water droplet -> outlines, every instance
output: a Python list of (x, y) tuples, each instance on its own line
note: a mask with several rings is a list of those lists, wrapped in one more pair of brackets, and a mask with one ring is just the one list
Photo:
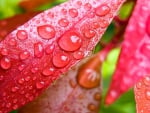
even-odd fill
[(78, 16), (78, 11), (76, 9), (72, 8), (73, 9), (69, 9), (69, 15), (74, 18)]
[(148, 90), (146, 90), (145, 95), (148, 100), (150, 100), (150, 91)]
[(67, 33), (61, 37), (60, 38), (58, 43), (61, 48), (66, 51), (74, 51), (78, 50), (81, 46), (82, 42), (81, 37), (75, 32), (70, 32), (68, 33)]
[(25, 91), (21, 91), (20, 94), (23, 94), (21, 95), (25, 94)]
[(62, 14), (65, 14), (63, 15), (67, 14), (67, 10), (66, 9), (63, 9), (61, 10)]
[(150, 14), (147, 20), (146, 29), (146, 30), (149, 36), (150, 36)]
[(55, 30), (53, 26), (49, 25), (42, 25), (44, 26), (39, 26), (37, 29), (39, 36), (44, 39), (50, 39), (55, 37)]
[(91, 4), (87, 3), (84, 5), (85, 10), (89, 11), (89, 9), (90, 11), (92, 7)]
[(30, 76), (26, 76), (28, 77), (25, 77), (25, 81), (28, 81), (26, 82), (30, 81), (31, 77)]
[(34, 46), (34, 56), (40, 58), (43, 56), (44, 52), (43, 48), (43, 44), (39, 42), (37, 43), (35, 43)]
[(107, 15), (110, 11), (110, 7), (108, 5), (104, 4), (102, 5), (97, 8), (96, 7), (96, 12), (95, 12), (97, 16), (103, 16)]
[(25, 59), (29, 58), (30, 54), (28, 51), (25, 51), (19, 54), (21, 55), (19, 56), (21, 60), (25, 60)]
[(22, 71), (25, 67), (24, 63), (23, 65), (22, 63), (18, 68), (19, 71)]
[(55, 70), (53, 67), (48, 67), (44, 69), (43, 69), (42, 73), (44, 76), (48, 76), (53, 75), (53, 74)]
[(150, 86), (150, 76), (146, 76), (143, 81), (146, 86)]
[(96, 34), (97, 33), (93, 30), (89, 29), (85, 30), (84, 29), (83, 33), (86, 38), (93, 38)]
[(1, 49), (1, 54), (5, 56), (8, 55), (8, 50), (4, 48)]
[(97, 107), (93, 104), (89, 104), (88, 107), (89, 110), (92, 111), (96, 111), (97, 109)]
[(45, 84), (45, 82), (41, 81), (36, 83), (36, 88), (39, 89), (43, 88)]
[(14, 105), (13, 107), (13, 111), (14, 110), (18, 109), (19, 106), (18, 105)]
[(56, 56), (55, 54), (52, 60), (54, 61), (52, 61), (54, 65), (55, 66), (59, 68), (65, 67), (65, 66), (69, 64), (70, 60), (69, 55), (65, 53), (60, 52), (56, 53)]
[(95, 29), (99, 28), (100, 27), (99, 23), (95, 22), (92, 23), (92, 28)]
[(88, 14), (89, 19), (90, 18), (94, 18), (95, 14), (96, 13), (90, 12)]
[(27, 32), (24, 30), (18, 30), (17, 34), (17, 38), (20, 40), (26, 40), (28, 37)]
[(12, 104), (11, 103), (7, 103), (6, 106), (8, 108), (10, 108)]
[(18, 80), (19, 85), (20, 84), (23, 84), (25, 80), (23, 79), (25, 78), (22, 78)]
[(34, 73), (38, 72), (39, 68), (35, 67), (34, 66), (31, 70), (32, 73)]
[(14, 46), (16, 46), (17, 43), (15, 39), (10, 39), (9, 41), (9, 45)]
[(53, 51), (55, 47), (54, 44), (51, 44), (47, 46), (45, 50), (46, 54), (51, 54)]
[(2, 75), (0, 75), (0, 82), (4, 80), (4, 76)]
[(14, 92), (16, 92), (19, 88), (15, 86), (16, 87), (12, 87), (11, 91)]
[(84, 57), (84, 53), (81, 51), (77, 51), (73, 53), (73, 57), (78, 60), (83, 58)]
[(4, 57), (4, 58), (1, 59), (0, 64), (3, 69), (9, 69), (11, 66), (11, 62), (9, 58)]
[(104, 20), (101, 20), (99, 21), (100, 25), (101, 28), (105, 28), (109, 25), (108, 21)]
[(145, 43), (141, 46), (140, 51), (141, 53), (145, 56), (149, 58), (150, 58), (150, 44), (149, 43)]
[(78, 6), (81, 6), (82, 4), (82, 2), (80, 1), (78, 1), (76, 2)]
[(100, 82), (100, 76), (96, 71), (91, 69), (81, 68), (79, 71), (77, 77), (79, 78), (77, 78), (79, 85), (85, 88), (89, 88), (87, 89), (91, 88), (94, 88), (99, 86)]
[(101, 93), (95, 93), (94, 98), (95, 100), (100, 101), (101, 97)]
[(60, 26), (64, 27), (68, 26), (69, 22), (68, 20), (63, 18), (64, 19), (60, 19), (58, 23), (59, 23)]
[(17, 103), (18, 100), (17, 99), (13, 99), (13, 102), (14, 104)]

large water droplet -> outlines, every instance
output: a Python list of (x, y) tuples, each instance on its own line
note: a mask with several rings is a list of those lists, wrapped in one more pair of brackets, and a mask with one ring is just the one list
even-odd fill
[(78, 77), (77, 75), (78, 78), (77, 78), (79, 85), (85, 88), (89, 88), (88, 89), (90, 88), (94, 88), (99, 86), (100, 82), (100, 75), (94, 70), (90, 69), (86, 69), (82, 68), (84, 69), (80, 69), (78, 73)]
[(97, 16), (103, 16), (107, 15), (110, 11), (110, 7), (108, 5), (104, 4), (102, 5), (97, 8), (96, 7), (96, 12), (95, 12)]
[(28, 51), (25, 51), (19, 54), (21, 55), (19, 56), (21, 60), (25, 60), (25, 59), (29, 58), (30, 54)]
[(27, 32), (24, 30), (18, 30), (17, 34), (17, 38), (20, 40), (24, 40), (28, 38)]
[(86, 38), (93, 38), (96, 34), (97, 33), (93, 30), (89, 29), (85, 30), (84, 29), (83, 33)]
[(69, 15), (74, 18), (78, 16), (78, 11), (76, 9), (72, 8), (73, 9), (69, 9)]
[(90, 11), (92, 7), (91, 4), (87, 3), (84, 5), (85, 10), (89, 11), (89, 9)]
[(44, 76), (48, 76), (53, 75), (53, 74), (55, 70), (53, 67), (48, 67), (44, 69), (43, 69), (42, 73)]
[(75, 51), (79, 49), (81, 47), (82, 41), (81, 37), (76, 33), (74, 32), (71, 32), (67, 33), (61, 37), (60, 38), (58, 43), (61, 48), (66, 51)]
[(8, 43), (10, 44), (8, 45), (15, 46), (16, 46), (17, 43), (15, 39), (11, 38), (13, 39), (10, 39)]
[(11, 62), (9, 58), (4, 57), (4, 58), (1, 59), (0, 64), (3, 69), (9, 69), (11, 66)]
[(73, 53), (73, 57), (78, 60), (83, 58), (84, 57), (84, 53), (81, 51), (77, 51)]
[(54, 55), (52, 60), (54, 65), (55, 66), (59, 68), (65, 67), (65, 66), (69, 64), (70, 59), (68, 54), (60, 52), (56, 53), (56, 55)]
[(53, 51), (55, 47), (53, 44), (51, 44), (47, 46), (45, 50), (46, 54), (51, 54)]
[(150, 44), (148, 43), (144, 43), (141, 47), (140, 52), (145, 56), (149, 58), (150, 58)]
[(37, 27), (37, 30), (40, 37), (44, 39), (50, 39), (55, 37), (55, 30), (53, 26), (49, 25), (45, 25)]
[(146, 90), (145, 95), (148, 100), (150, 100), (150, 91), (148, 90)]
[(35, 43), (34, 46), (34, 56), (40, 58), (43, 56), (44, 52), (43, 48), (43, 44), (39, 42), (37, 43)]
[(5, 56), (8, 55), (8, 50), (4, 48), (1, 49), (1, 54)]
[(64, 27), (68, 26), (69, 22), (68, 20), (63, 18), (64, 19), (60, 19), (58, 23), (59, 23), (60, 26)]
[(150, 36), (150, 14), (147, 20), (146, 29), (146, 30), (149, 36)]
[(46, 82), (41, 81), (36, 83), (36, 88), (38, 89), (42, 89), (44, 87), (45, 83)]

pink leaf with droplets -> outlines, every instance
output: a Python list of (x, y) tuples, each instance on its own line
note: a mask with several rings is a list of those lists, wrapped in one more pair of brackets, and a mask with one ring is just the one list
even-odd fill
[(137, 113), (149, 113), (150, 111), (150, 107), (149, 109), (150, 103), (150, 77), (148, 74), (148, 76), (142, 79), (135, 85), (134, 90), (135, 94), (136, 104)]
[(138, 82), (140, 78), (141, 78), (149, 73), (150, 73), (150, 38), (149, 34), (150, 8), (150, 1), (148, 0), (138, 0), (134, 11), (128, 25), (124, 37), (125, 35), (125, 40), (123, 43), (121, 52), (117, 67), (113, 77), (109, 92), (106, 98), (106, 103), (109, 104), (110, 104), (118, 98), (122, 93), (126, 91), (130, 88), (133, 87), (134, 84)]
[[(26, 23), (18, 28), (8, 35), (5, 39), (1, 41), (0, 46), (0, 50), (5, 50), (9, 51), (7, 55), (1, 54), (0, 59), (0, 75), (4, 77), (1, 83), (0, 81), (0, 103), (4, 103), (0, 105), (0, 112), (6, 113), (13, 109), (16, 109), (21, 106), (31, 101), (44, 91), (45, 87), (46, 88), (59, 77), (60, 74), (64, 73), (81, 59), (90, 54), (92, 50), (106, 29), (108, 25), (114, 16), (124, 0), (120, 0), (116, 1), (112, 0), (103, 1), (97, 0), (84, 0), (80, 1), (70, 0), (70, 1), (55, 7), (40, 14), (36, 16)], [(60, 19), (64, 18), (68, 20), (70, 24), (64, 25), (60, 24)], [(16, 90), (12, 92), (12, 88), (16, 87)], [(67, 44), (68, 46), (64, 45)], [(101, 13), (98, 12), (101, 11)]]

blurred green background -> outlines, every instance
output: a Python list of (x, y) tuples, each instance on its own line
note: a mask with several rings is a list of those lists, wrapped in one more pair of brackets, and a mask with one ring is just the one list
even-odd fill
[[(102, 103), (100, 110), (100, 113), (135, 113), (135, 102), (134, 97), (133, 90), (131, 90), (126, 93), (118, 100), (113, 104), (111, 106), (107, 106), (103, 105), (103, 102)], [(106, 61), (104, 62), (102, 67), (103, 83), (103, 97), (106, 97), (105, 96), (105, 95), (108, 89), (111, 78), (112, 75), (115, 68), (115, 67), (120, 50), (120, 48), (116, 48), (111, 51), (107, 57)], [(24, 13), (27, 11), (19, 6), (20, 0), (0, 0), (0, 19), (4, 19), (15, 15), (17, 14)], [(34, 11), (38, 11), (45, 10), (61, 3), (67, 0), (52, 0), (54, 1), (50, 1), (43, 5), (41, 5), (34, 9)], [(115, 31), (114, 23), (112, 23), (107, 30), (105, 34), (102, 39), (105, 42), (109, 42), (113, 36)], [(123, 6), (119, 14), (121, 18), (125, 18), (128, 17), (129, 13), (131, 10), (133, 6), (133, 4), (128, 4)], [(95, 48), (95, 52), (98, 52), (101, 48), (101, 46), (99, 45)], [(17, 113), (17, 111), (13, 111), (10, 113)], [(102, 102), (103, 100), (104, 102), (104, 98), (103, 98)]]

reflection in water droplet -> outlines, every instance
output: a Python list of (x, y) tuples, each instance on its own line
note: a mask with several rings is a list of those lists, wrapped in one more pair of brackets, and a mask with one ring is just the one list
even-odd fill
[(67, 27), (69, 23), (69, 21), (68, 20), (63, 18), (64, 19), (60, 19), (58, 23), (59, 23), (59, 25), (63, 27)]
[(61, 37), (60, 38), (58, 43), (61, 48), (66, 51), (75, 51), (79, 49), (82, 43), (81, 37), (75, 32), (71, 32), (67, 33)]
[(40, 58), (43, 56), (44, 52), (43, 48), (43, 44), (40, 42), (36, 43), (34, 45), (34, 56)]
[(50, 25), (45, 25), (37, 27), (37, 30), (40, 37), (44, 39), (50, 39), (55, 37), (55, 31), (54, 27), (53, 27)]
[(4, 57), (4, 58), (1, 59), (0, 64), (3, 69), (9, 69), (11, 66), (11, 62), (9, 58)]
[(36, 83), (36, 88), (38, 89), (42, 89), (44, 87), (45, 83), (42, 81)]
[(53, 60), (54, 67), (55, 66), (59, 68), (65, 67), (65, 66), (69, 64), (70, 60), (69, 55), (68, 54), (59, 52), (60, 53), (56, 53), (56, 55), (54, 55), (52, 60)]
[(110, 11), (110, 7), (108, 5), (104, 4), (102, 5), (97, 8), (96, 7), (96, 12), (95, 12), (97, 16), (103, 16), (107, 15)]
[(76, 9), (72, 8), (73, 9), (69, 9), (69, 15), (74, 18), (78, 16), (78, 11)]
[(44, 68), (42, 72), (42, 73), (44, 76), (48, 76), (53, 75), (53, 74), (55, 70), (55, 69), (51, 67), (46, 67), (48, 68)]
[(24, 30), (18, 30), (17, 34), (17, 38), (20, 40), (24, 40), (28, 38), (27, 32)]

